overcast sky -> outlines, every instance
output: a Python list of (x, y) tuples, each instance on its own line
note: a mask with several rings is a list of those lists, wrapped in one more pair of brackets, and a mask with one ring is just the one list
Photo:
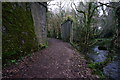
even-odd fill
[[(74, 0), (54, 0), (50, 2), (49, 5), (51, 6), (48, 6), (49, 10), (53, 11), (54, 12), (58, 12), (58, 6), (60, 2), (62, 2), (62, 6), (64, 6), (64, 8), (62, 9), (66, 10), (70, 10), (71, 8), (71, 2)], [(79, 2), (79, 0), (75, 0), (74, 3), (77, 5)], [(54, 4), (56, 5), (53, 5)], [(73, 7), (74, 7), (74, 6), (73, 5)]]
[[(78, 3), (82, 1), (83, 2), (87, 1), (85, 2), (96, 1), (94, 0), (54, 0), (50, 1), (50, 3), (48, 2), (50, 6), (48, 6), (48, 9), (53, 12), (55, 13), (58, 12), (59, 7), (58, 9), (58, 3), (62, 2), (62, 7), (64, 4), (64, 8), (62, 9), (67, 10), (71, 10), (71, 2), (74, 2), (77, 6), (78, 4)], [(112, 0), (96, 0), (97, 1), (99, 2), (106, 3)], [(102, 14), (102, 10), (101, 13), (99, 14)], [(73, 7), (74, 9), (74, 4)]]

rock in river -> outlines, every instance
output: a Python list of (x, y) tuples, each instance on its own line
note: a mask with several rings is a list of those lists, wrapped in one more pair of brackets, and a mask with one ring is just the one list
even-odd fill
[(108, 51), (106, 50), (99, 50), (97, 45), (95, 48), (93, 48), (94, 53), (88, 54), (89, 57), (93, 60), (95, 61), (93, 62), (102, 62), (106, 60), (104, 59), (108, 58), (106, 56), (108, 55)]
[(120, 66), (120, 62), (115, 61), (115, 62), (110, 63), (106, 66), (103, 68), (103, 73), (109, 77), (116, 80), (120, 80), (120, 68), (119, 64)]

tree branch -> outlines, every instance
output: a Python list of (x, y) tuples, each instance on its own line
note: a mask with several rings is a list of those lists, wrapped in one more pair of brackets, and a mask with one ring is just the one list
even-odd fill
[(74, 11), (75, 15), (77, 15), (79, 18), (79, 16), (74, 9), (72, 5), (72, 4), (71, 2), (71, 6)]
[(91, 19), (94, 13), (97, 8), (102, 6), (105, 5), (106, 7), (115, 8), (115, 7), (108, 5), (110, 3), (104, 3), (106, 4), (99, 2), (97, 3), (101, 4), (97, 6), (92, 10), (92, 14), (90, 16)]
[(82, 13), (85, 15), (85, 11), (79, 11), (76, 6), (75, 3), (73, 3), (77, 12)]

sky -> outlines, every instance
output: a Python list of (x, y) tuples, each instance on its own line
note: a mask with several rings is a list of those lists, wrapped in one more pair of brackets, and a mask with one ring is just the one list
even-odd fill
[[(58, 3), (62, 2), (62, 7), (64, 4), (64, 8), (62, 9), (67, 10), (71, 10), (72, 9), (71, 6), (72, 1), (76, 4), (75, 5), (78, 5), (79, 2), (83, 1), (84, 4), (85, 2), (86, 1), (86, 2), (95, 1), (96, 0), (51, 0), (53, 1), (50, 1), (50, 4), (48, 1), (49, 4), (48, 9), (54, 13), (57, 13), (59, 8), (58, 7)], [(101, 2), (103, 3), (107, 3), (112, 0), (97, 0), (96, 1)], [(100, 15), (104, 14), (102, 13), (104, 12), (100, 11)], [(75, 8), (75, 6), (73, 4), (73, 8)], [(105, 9), (105, 6), (104, 7)]]
[[(54, 13), (58, 12), (58, 5), (61, 1), (62, 2), (62, 6), (64, 6), (64, 8), (62, 9), (66, 10), (70, 10), (71, 8), (71, 2), (74, 0), (54, 0), (50, 2), (49, 5), (51, 6), (48, 6), (48, 9), (51, 11), (56, 12)], [(79, 1), (80, 0), (76, 0), (73, 2), (77, 5)], [(54, 4), (56, 5), (53, 5)], [(73, 7), (74, 7), (74, 6), (73, 5)]]

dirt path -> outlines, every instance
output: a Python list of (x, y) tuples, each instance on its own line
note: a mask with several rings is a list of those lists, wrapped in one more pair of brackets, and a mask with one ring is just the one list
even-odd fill
[(3, 77), (6, 78), (88, 78), (92, 80), (96, 78), (95, 77), (94, 75), (91, 75), (91, 71), (90, 69), (86, 67), (86, 62), (81, 54), (80, 56), (79, 53), (68, 43), (64, 42), (60, 40), (54, 39), (49, 39), (49, 47), (38, 52), (34, 53), (33, 53), (31, 57), (27, 57), (17, 65), (12, 66), (4, 70), (3, 71)]

